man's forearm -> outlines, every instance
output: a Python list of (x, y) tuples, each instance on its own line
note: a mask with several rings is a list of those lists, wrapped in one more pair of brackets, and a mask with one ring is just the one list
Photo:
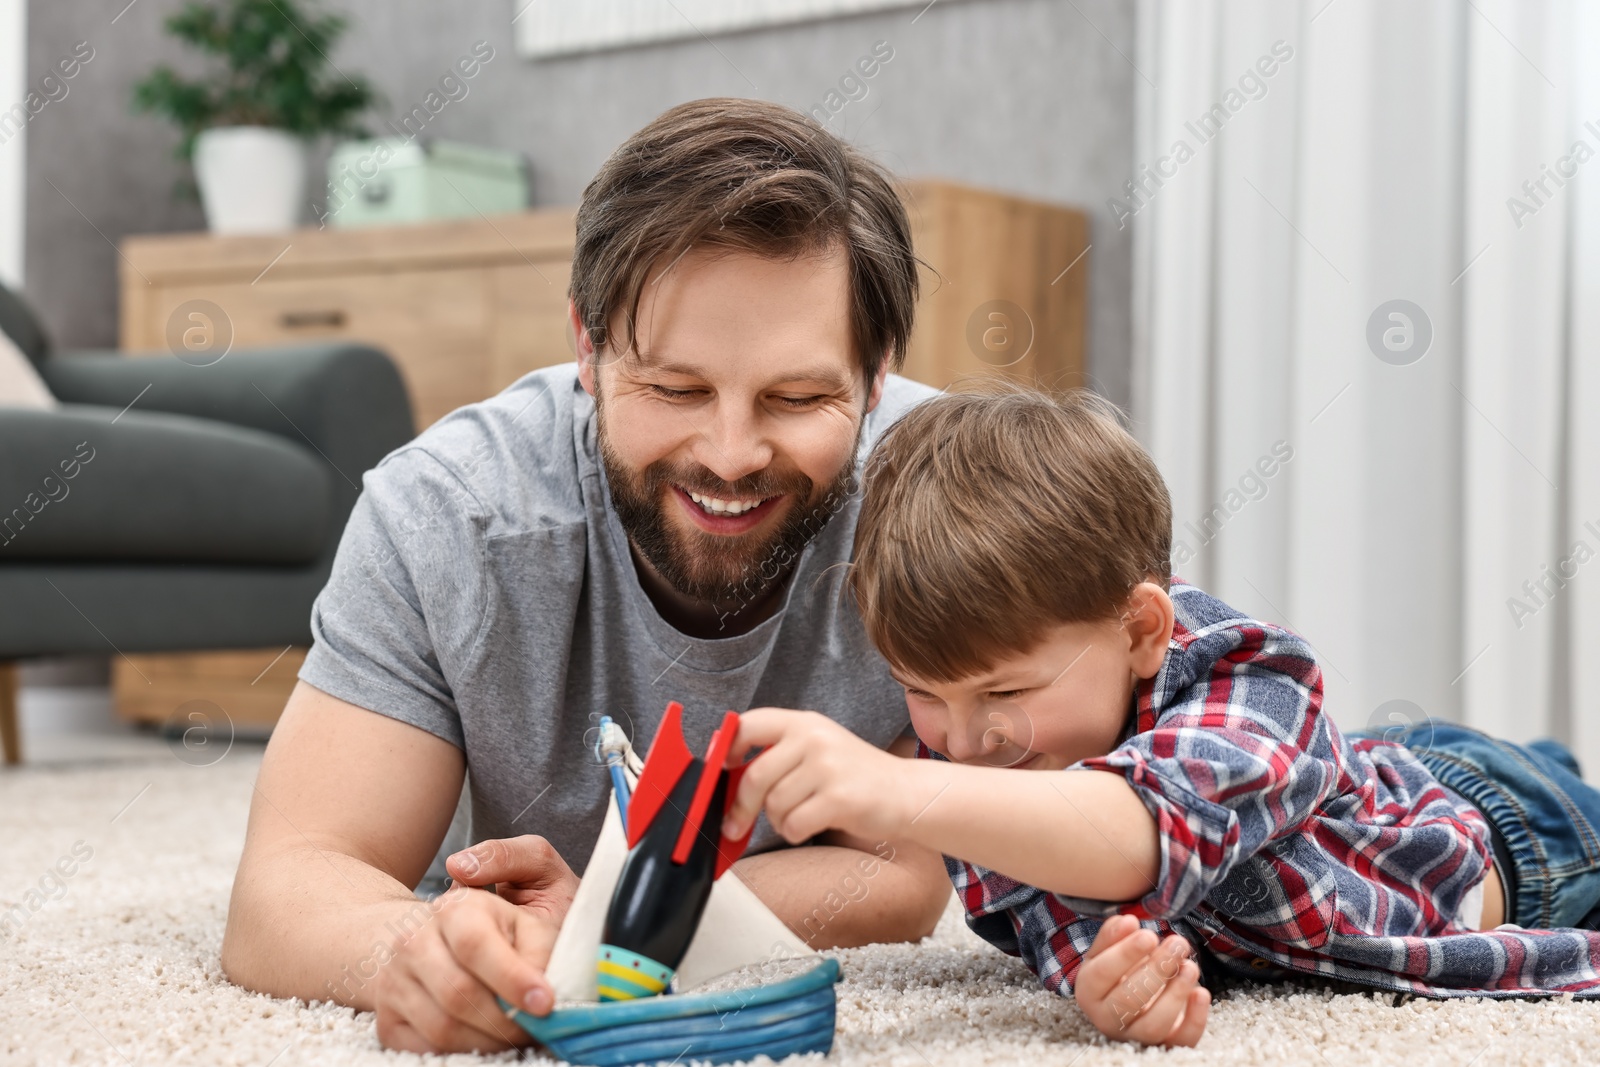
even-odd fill
[(828, 834), (825, 839), (842, 843), (792, 848), (745, 857), (732, 869), (794, 933), (814, 949), (850, 947), (877, 942), (917, 941), (932, 931), (952, 891), (939, 853), (902, 841), (871, 843)]
[(223, 971), (236, 984), (274, 995), (338, 1001), (368, 1009), (373, 1003), (374, 979), (401, 942), (436, 918), (408, 888), (421, 878), (446, 831), (462, 787), (464, 759), (455, 746), (414, 726), (343, 701), (302, 682), (294, 689), (267, 748), (255, 788), (242, 858), (235, 879), (222, 950)]
[(235, 984), (277, 996), (334, 1001), (363, 1010), (373, 1010), (374, 978), (402, 942), (432, 918), (433, 910), (394, 878), (352, 857), (308, 844), (247, 858), (235, 881), (222, 950), (222, 969)]

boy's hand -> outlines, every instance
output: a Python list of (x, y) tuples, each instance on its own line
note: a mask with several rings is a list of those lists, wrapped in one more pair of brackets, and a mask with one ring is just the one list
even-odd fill
[(1073, 990), (1080, 1007), (1101, 1032), (1113, 1039), (1170, 1046), (1195, 1046), (1203, 1034), (1208, 1017), (1211, 993), (1199, 983), (1199, 965), (1189, 957), (1190, 945), (1182, 936), (1172, 935), (1163, 942), (1154, 932), (1143, 928), (1131, 916), (1117, 915), (1105, 922), (1080, 967)]
[(763, 708), (746, 711), (740, 717), (739, 731), (729, 755), (728, 767), (738, 766), (753, 747), (766, 749), (746, 768), (737, 795), (725, 816), (722, 833), (731, 838), (741, 837), (765, 805), (771, 826), (788, 842), (795, 845), (831, 828), (876, 840), (900, 836), (900, 823), (893, 801), (903, 795), (892, 783), (908, 762), (887, 753), (851, 733), (848, 729), (816, 712)]

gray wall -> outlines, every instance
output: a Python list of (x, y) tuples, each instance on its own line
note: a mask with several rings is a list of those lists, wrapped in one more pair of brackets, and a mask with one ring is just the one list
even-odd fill
[[(1129, 399), (1130, 232), (1109, 224), (1102, 205), (1129, 177), (1133, 154), (1134, 80), (1134, 4), (1129, 0), (945, 0), (933, 6), (724, 36), (534, 62), (517, 57), (511, 43), (511, 14), (527, 0), (335, 0), (328, 6), (348, 13), (354, 26), (333, 58), (341, 69), (366, 73), (388, 98), (372, 126), (415, 107), (450, 65), (480, 39), (497, 50), (464, 99), (449, 104), (429, 125), (427, 134), (519, 150), (531, 159), (538, 204), (574, 203), (598, 164), (625, 137), (674, 102), (711, 95), (758, 96), (809, 110), (878, 39), (890, 42), (895, 57), (869, 85), (869, 94), (834, 116), (832, 127), (905, 176), (943, 177), (1085, 208), (1092, 214), (1091, 371), (1100, 390), (1123, 404)], [(50, 104), (33, 120), (28, 133), (26, 289), (60, 345), (111, 346), (116, 339), (116, 240), (126, 234), (202, 227), (198, 205), (171, 196), (187, 169), (170, 155), (177, 137), (164, 123), (129, 111), (129, 85), (159, 60), (190, 66), (160, 27), (179, 0), (140, 0), (111, 22), (124, 1), (30, 0), (28, 16), (30, 85), (81, 39), (97, 52), (63, 98)]]

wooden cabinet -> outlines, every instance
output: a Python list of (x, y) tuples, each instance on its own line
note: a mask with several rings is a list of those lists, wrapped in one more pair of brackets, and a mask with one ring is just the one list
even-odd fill
[[(234, 347), (343, 338), (369, 342), (390, 352), (406, 380), (419, 430), (459, 406), (494, 394), (528, 371), (573, 358), (565, 305), (573, 236), (573, 211), (564, 209), (404, 227), (348, 231), (304, 230), (280, 236), (218, 237), (200, 234), (133, 237), (123, 244), (121, 345), (133, 354), (166, 356), (197, 300), (210, 302), (211, 328), (227, 332)], [(904, 190), (922, 269), (923, 291), (904, 373), (942, 388), (964, 375), (998, 373), (1059, 388), (1082, 383), (1088, 265), (1087, 218), (1080, 212), (944, 182), (910, 182)]]
[[(198, 306), (208, 329), (227, 331), (233, 348), (342, 338), (369, 342), (391, 354), (405, 379), (419, 431), (459, 406), (493, 395), (531, 370), (574, 358), (565, 307), (575, 225), (572, 208), (401, 227), (352, 230), (302, 230), (275, 236), (160, 235), (128, 238), (121, 259), (121, 346), (132, 354), (169, 359)], [(902, 187), (923, 269), (917, 321), (903, 374), (942, 388), (967, 375), (999, 374), (1057, 389), (1083, 384), (1089, 244), (1087, 217), (1079, 211), (937, 181), (917, 181)], [(112, 667), (119, 710), (130, 718), (163, 720), (183, 695), (220, 701), (247, 693), (252, 721), (264, 706), (282, 706), (295, 676), (281, 661), (252, 684), (251, 678), (278, 650), (139, 657), (143, 676), (119, 658)], [(159, 700), (140, 693), (153, 673), (163, 680)]]
[(419, 430), (458, 407), (494, 394), (528, 371), (573, 358), (565, 326), (566, 288), (573, 238), (571, 210), (525, 213), (488, 219), (358, 231), (304, 230), (280, 236), (218, 237), (189, 234), (130, 238), (125, 244), (121, 281), (121, 346), (132, 354), (167, 357), (197, 301), (209, 302), (199, 313), (219, 319), (206, 325), (238, 347), (344, 339), (369, 342), (389, 352), (404, 376)]
[[(200, 722), (213, 722), (218, 733), (230, 735), (235, 728), (257, 734), (274, 726), (295, 683), (307, 650), (292, 646), (288, 648), (121, 655), (112, 658), (112, 687), (116, 710), (124, 720), (160, 724), (180, 734)], [(225, 713), (220, 719), (211, 708), (186, 706), (200, 700)]]
[(1089, 254), (1089, 220), (1083, 212), (943, 182), (910, 182), (901, 190), (912, 222), (915, 250), (924, 264), (916, 325), (903, 373), (943, 389), (964, 376), (999, 374), (1054, 390), (1084, 385)]

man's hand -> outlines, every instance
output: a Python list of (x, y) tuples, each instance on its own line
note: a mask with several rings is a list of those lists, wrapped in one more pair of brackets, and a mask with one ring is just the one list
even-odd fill
[(1154, 932), (1141, 927), (1131, 916), (1117, 915), (1105, 922), (1079, 968), (1073, 992), (1081, 1009), (1103, 1034), (1113, 1039), (1169, 1046), (1195, 1046), (1203, 1035), (1209, 1012), (1210, 992), (1199, 984), (1199, 965), (1190, 957), (1190, 945), (1182, 936), (1172, 935), (1163, 942)]
[[(561, 922), (575, 894), (579, 880), (545, 838), (528, 836), (482, 843), (448, 858), (447, 869), (456, 882), (431, 920), (399, 947), (394, 957), (380, 972), (375, 995), (379, 1041), (387, 1048), (417, 1052), (494, 1051), (531, 1043), (531, 1037), (501, 1011), (496, 995), (532, 1014), (545, 1015), (553, 1005), (553, 993), (543, 972)], [(471, 887), (495, 885), (494, 894)]]
[(557, 932), (576, 894), (580, 881), (548, 840), (535, 834), (515, 838), (485, 841), (447, 857), (446, 868), (455, 884), (474, 887), (494, 885), (497, 895), (548, 923), (550, 939), (539, 958), (541, 968), (547, 960)]
[(738, 766), (753, 747), (765, 749), (749, 765), (723, 823), (723, 835), (737, 839), (746, 832), (764, 806), (773, 829), (791, 844), (801, 843), (826, 830), (837, 830), (872, 841), (899, 838), (903, 822), (892, 800), (903, 794), (892, 785), (910, 761), (897, 758), (861, 739), (836, 722), (816, 712), (763, 708), (746, 711), (740, 716), (739, 731), (729, 755), (728, 766)]

